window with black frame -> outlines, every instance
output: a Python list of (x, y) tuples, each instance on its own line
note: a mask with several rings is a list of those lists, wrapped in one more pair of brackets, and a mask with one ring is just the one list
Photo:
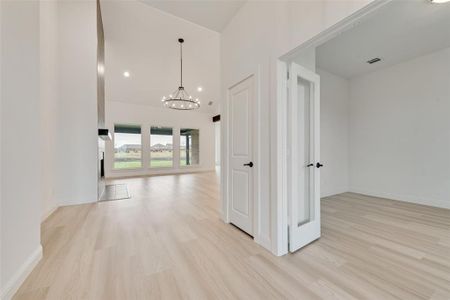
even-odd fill
[(158, 168), (173, 167), (173, 129), (166, 127), (154, 127), (152, 126), (150, 130), (150, 168)]
[(142, 149), (141, 130), (141, 126), (135, 125), (116, 124), (114, 127), (114, 169), (127, 169), (142, 168)]

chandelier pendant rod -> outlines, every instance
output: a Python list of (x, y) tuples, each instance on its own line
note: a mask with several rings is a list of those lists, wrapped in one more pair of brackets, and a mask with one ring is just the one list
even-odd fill
[(180, 87), (183, 88), (183, 64), (182, 53), (183, 55), (182, 50), (182, 44), (184, 41), (184, 40), (180, 38), (179, 40), (180, 44), (180, 72), (181, 70), (180, 75)]

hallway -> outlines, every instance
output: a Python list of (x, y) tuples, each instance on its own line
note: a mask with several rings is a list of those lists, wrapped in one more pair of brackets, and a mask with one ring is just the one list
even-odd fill
[(218, 209), (219, 179), (215, 173), (192, 174), (137, 178), (115, 180), (114, 183), (127, 183), (132, 199), (59, 208), (42, 226), (44, 257), (16, 294), (15, 299), (178, 299), (320, 299), (395, 299), (448, 299), (450, 295), (450, 210), (445, 210), (348, 193), (327, 198), (322, 201), (322, 238), (294, 254), (276, 257), (266, 251), (233, 226), (225, 224), (220, 220)]

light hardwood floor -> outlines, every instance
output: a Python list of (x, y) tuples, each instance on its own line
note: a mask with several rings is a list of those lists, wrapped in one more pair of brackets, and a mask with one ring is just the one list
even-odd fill
[(220, 221), (218, 211), (218, 177), (213, 173), (198, 174), (127, 179), (115, 181), (127, 184), (133, 199), (59, 208), (42, 226), (44, 257), (17, 293), (15, 299), (191, 299), (439, 299), (450, 299), (450, 210), (440, 209), (348, 193), (322, 199), (322, 238), (294, 254), (277, 258), (257, 245), (246, 235), (235, 228)]

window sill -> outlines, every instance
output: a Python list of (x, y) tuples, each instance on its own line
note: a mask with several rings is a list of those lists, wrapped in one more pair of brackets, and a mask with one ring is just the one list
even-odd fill
[(202, 166), (199, 164), (195, 164), (197, 165), (189, 165), (179, 166), (180, 169), (184, 169), (185, 168), (189, 169), (190, 168), (198, 168)]
[(149, 167), (146, 169), (151, 170), (166, 170), (175, 169), (174, 166), (170, 166), (172, 167)]

